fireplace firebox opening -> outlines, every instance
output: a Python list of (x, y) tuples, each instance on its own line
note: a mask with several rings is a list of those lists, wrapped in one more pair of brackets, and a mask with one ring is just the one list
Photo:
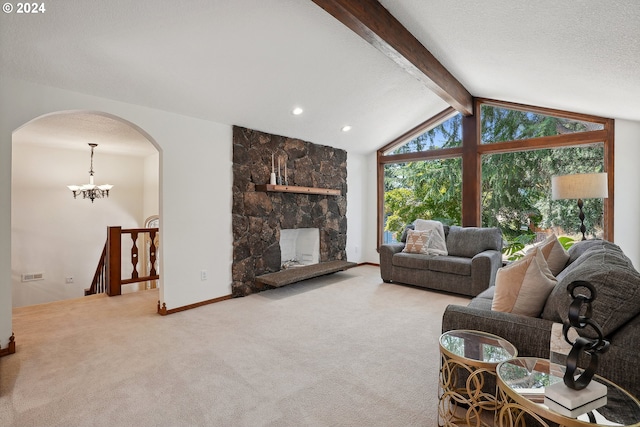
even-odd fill
[(318, 228), (297, 228), (295, 229), (284, 229), (280, 230), (280, 238), (279, 242), (281, 251), (281, 268), (285, 269), (289, 268), (315, 264), (319, 262), (320, 241)]

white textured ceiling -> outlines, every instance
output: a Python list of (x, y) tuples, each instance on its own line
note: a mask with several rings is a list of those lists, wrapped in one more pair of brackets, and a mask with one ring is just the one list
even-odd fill
[[(0, 72), (29, 81), (233, 125), (238, 125), (358, 152), (373, 151), (447, 106), (442, 100), (310, 0), (135, 0), (84, 1), (58, 0), (47, 2), (45, 14), (23, 16), (13, 13), (0, 15)], [(381, 0), (382, 4), (426, 46), (473, 95), (640, 121), (640, 1), (517, 1)], [(295, 105), (306, 110), (300, 117), (289, 113)], [(60, 140), (73, 140), (73, 135), (55, 131)], [(350, 133), (339, 132), (346, 123), (354, 127)], [(77, 131), (78, 143), (85, 147), (87, 141)], [(104, 119), (97, 116), (97, 129)], [(39, 134), (53, 134), (45, 129)]]
[(614, 118), (640, 120), (640, 0), (538, 0), (534, 1), (518, 0), (459, 1), (435, 0), (380, 0), (382, 4), (417, 38), (421, 41), (466, 88), (473, 96), (498, 99)]
[(130, 125), (107, 115), (90, 112), (66, 112), (64, 113), (47, 115), (31, 122), (15, 131), (13, 135), (13, 142), (76, 150), (90, 150), (88, 143), (94, 143), (99, 144), (95, 151), (126, 155), (146, 157), (157, 152), (156, 148), (148, 140), (144, 135)]

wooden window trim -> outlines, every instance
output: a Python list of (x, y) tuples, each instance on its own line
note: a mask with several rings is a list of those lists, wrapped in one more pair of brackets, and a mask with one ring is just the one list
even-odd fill
[[(481, 206), (480, 202), (481, 182), (481, 155), (543, 149), (549, 149), (590, 144), (600, 142), (604, 143), (604, 171), (608, 173), (608, 196), (605, 200), (604, 207), (605, 222), (604, 227), (604, 240), (613, 241), (614, 231), (615, 172), (614, 163), (614, 120), (585, 114), (483, 98), (476, 98), (474, 107), (475, 115), (463, 117), (462, 147), (430, 150), (424, 152), (389, 155), (384, 154), (410, 139), (438, 124), (455, 114), (455, 110), (450, 108), (439, 113), (377, 150), (377, 210), (377, 248), (382, 244), (382, 230), (384, 214), (384, 168), (385, 164), (459, 157), (462, 157), (463, 180), (462, 197), (462, 226), (481, 226)], [(530, 112), (557, 117), (602, 124), (604, 129), (592, 131), (486, 144), (481, 143), (481, 122), (480, 118), (481, 104)]]
[(417, 161), (439, 159), (444, 159), (462, 156), (463, 151), (462, 147), (455, 147), (455, 148), (431, 150), (421, 152), (390, 155), (386, 155), (380, 154), (380, 158), (379, 161), (384, 164), (397, 163), (401, 163), (407, 161)]
[(520, 151), (525, 151), (559, 147), (585, 145), (593, 143), (604, 142), (608, 135), (608, 130), (600, 130), (596, 131), (592, 131), (527, 139), (513, 141), (509, 141), (487, 144), (482, 144), (477, 147), (480, 154), (496, 154)]

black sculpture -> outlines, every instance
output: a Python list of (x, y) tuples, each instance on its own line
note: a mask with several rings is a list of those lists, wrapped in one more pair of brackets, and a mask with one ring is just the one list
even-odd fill
[[(609, 341), (605, 340), (600, 326), (591, 318), (592, 314), (592, 303), (596, 298), (596, 292), (593, 286), (588, 282), (579, 280), (573, 282), (568, 285), (567, 290), (573, 299), (569, 308), (568, 319), (563, 322), (563, 333), (566, 341), (573, 346), (567, 358), (564, 379), (564, 384), (568, 387), (575, 390), (581, 390), (587, 387), (594, 375), (598, 365), (599, 354), (606, 352), (609, 348)], [(578, 329), (583, 329), (590, 326), (596, 333), (598, 337), (597, 339), (591, 339), (580, 336), (572, 343), (568, 337), (568, 332), (571, 327)], [(580, 356), (583, 352), (590, 357), (589, 365), (577, 379), (574, 378)], [(578, 288), (586, 288), (589, 292), (589, 296), (581, 294), (574, 295), (574, 291)]]

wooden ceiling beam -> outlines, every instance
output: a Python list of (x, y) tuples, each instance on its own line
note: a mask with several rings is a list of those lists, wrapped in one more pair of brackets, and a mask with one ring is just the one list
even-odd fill
[(473, 114), (473, 97), (459, 81), (392, 15), (376, 0), (311, 0), (383, 53), (404, 69), (422, 82), (430, 89), (463, 115), (468, 116)]

